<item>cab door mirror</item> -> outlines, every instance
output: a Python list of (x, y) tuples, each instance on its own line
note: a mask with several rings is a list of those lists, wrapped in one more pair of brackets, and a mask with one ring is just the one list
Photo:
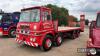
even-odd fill
[(92, 21), (90, 25), (90, 29), (92, 29), (96, 27), (96, 22), (94, 21)]

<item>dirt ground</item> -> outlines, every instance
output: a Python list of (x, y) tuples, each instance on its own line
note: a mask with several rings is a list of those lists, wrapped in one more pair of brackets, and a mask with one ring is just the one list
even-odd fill
[(85, 48), (86, 46), (86, 42), (88, 38), (88, 27), (86, 27), (85, 30), (85, 32), (81, 33), (80, 37), (74, 40), (68, 39), (66, 39), (60, 47), (53, 47), (52, 50), (48, 51), (49, 52), (44, 52), (39, 49), (40, 48), (35, 48), (28, 46), (19, 46), (16, 42), (14, 38), (2, 37), (0, 37), (0, 56), (86, 56), (85, 53), (79, 53), (77, 52), (77, 48)]

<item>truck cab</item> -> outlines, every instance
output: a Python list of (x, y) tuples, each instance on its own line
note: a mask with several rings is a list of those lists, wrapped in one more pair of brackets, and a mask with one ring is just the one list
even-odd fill
[(10, 37), (15, 37), (16, 35), (15, 36), (16, 26), (19, 20), (20, 13), (19, 12), (15, 12), (13, 13), (1, 13), (0, 16), (0, 33), (1, 37), (3, 35), (8, 35)]
[(89, 53), (88, 51), (87, 56), (100, 56), (100, 13), (97, 13), (97, 16), (96, 21), (92, 21), (90, 25), (89, 32), (89, 40), (87, 42), (87, 48), (89, 49)]
[(50, 49), (51, 49), (52, 44), (52, 40), (51, 40), (54, 34), (53, 22), (52, 19), (51, 14), (51, 10), (50, 9), (45, 7), (41, 7), (37, 6), (38, 7), (34, 7), (23, 9), (22, 8), (21, 13), (19, 23), (18, 22), (16, 33), (17, 31), (16, 40), (19, 44), (20, 43), (24, 42), (25, 44), (31, 46), (36, 47), (40, 46), (41, 48), (42, 49), (46, 51)]
[(81, 31), (82, 33), (84, 30), (84, 18), (85, 18), (83, 14), (81, 17), (81, 23), (80, 21), (81, 27), (74, 27), (62, 26), (58, 26), (58, 20), (52, 20), (51, 10), (52, 9), (41, 6), (38, 6), (36, 7), (26, 8), (21, 10), (20, 20), (19, 21), (17, 25), (16, 34), (17, 32), (16, 37), (16, 39), (17, 43), (21, 44), (23, 43), (30, 46), (36, 47), (40, 47), (42, 49), (40, 50), (47, 51), (51, 49), (53, 44), (56, 46), (60, 46), (62, 44), (64, 36), (71, 35), (71, 38), (74, 39), (79, 37)]

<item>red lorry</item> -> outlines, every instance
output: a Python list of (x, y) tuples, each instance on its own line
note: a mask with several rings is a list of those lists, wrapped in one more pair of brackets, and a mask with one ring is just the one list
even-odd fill
[(51, 9), (49, 8), (44, 7), (40, 6), (36, 6), (38, 7), (34, 7), (23, 9), (21, 10), (21, 14), (19, 22), (17, 25), (16, 33), (17, 33), (16, 37), (16, 41), (20, 44), (23, 43), (30, 46), (36, 47), (40, 47), (42, 49), (40, 50), (47, 51), (51, 49), (53, 44), (57, 46), (60, 46), (61, 45), (63, 41), (63, 37), (66, 36), (70, 35), (71, 38), (74, 39), (78, 37), (79, 37), (80, 32), (83, 32), (84, 30), (84, 15), (81, 15), (81, 23), (80, 21), (81, 27), (69, 27), (65, 26), (61, 27), (63, 26), (58, 26), (58, 22), (57, 20), (55, 21), (52, 20)]
[(100, 13), (97, 13), (97, 16), (96, 21), (93, 21), (91, 22), (89, 32), (90, 30), (89, 34), (89, 38), (87, 42), (87, 47), (88, 51), (87, 52), (87, 56), (100, 56)]

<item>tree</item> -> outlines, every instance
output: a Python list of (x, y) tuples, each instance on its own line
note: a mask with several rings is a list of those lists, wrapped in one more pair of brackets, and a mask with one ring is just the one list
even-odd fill
[(74, 22), (78, 22), (78, 20), (75, 16), (71, 15), (69, 17), (68, 15), (68, 20), (70, 20)]
[(45, 5), (45, 7), (47, 7), (51, 9), (52, 11), (52, 16), (53, 20), (58, 20), (60, 22), (58, 24), (59, 26), (64, 25), (68, 25), (68, 20), (67, 16), (69, 16), (68, 10), (67, 9), (63, 7), (59, 7), (55, 5), (49, 4)]

